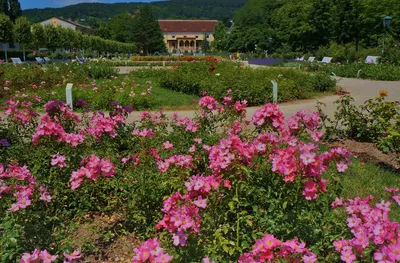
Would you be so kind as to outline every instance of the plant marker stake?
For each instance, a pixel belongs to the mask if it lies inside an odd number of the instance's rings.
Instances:
[[[335,79],[336,81],[337,75],[333,72],[330,73],[334,76],[331,76],[331,79]]]
[[[72,83],[68,83],[66,87],[66,100],[67,104],[69,104],[71,108],[71,110],[73,110],[73,106],[72,93],[72,89],[73,85]]]
[[[163,67],[165,67],[165,61],[163,61]]]
[[[362,70],[361,68],[359,71],[358,69],[357,76],[357,80],[359,77],[360,73]]]
[[[301,63],[298,68],[300,71],[301,69]]]
[[[273,86],[273,102],[276,103],[277,103],[278,93],[278,84],[275,80],[271,80],[271,82]]]

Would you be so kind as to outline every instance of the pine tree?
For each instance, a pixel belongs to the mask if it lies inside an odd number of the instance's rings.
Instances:
[[[152,11],[150,6],[143,6],[138,8],[133,19],[133,33],[132,31],[133,40],[136,44],[140,52],[142,52],[147,55],[151,53],[158,52],[165,52],[166,48],[163,40],[163,36],[159,25],[157,21],[153,16]]]
[[[8,0],[0,0],[0,13],[7,15],[9,14],[9,9]]]
[[[18,0],[10,0],[10,2],[9,7],[10,5],[9,14],[10,18],[12,22],[15,22],[16,19],[22,15],[22,11],[21,6]]]

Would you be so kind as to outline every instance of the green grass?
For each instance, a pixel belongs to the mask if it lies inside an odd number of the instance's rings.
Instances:
[[[183,110],[196,109],[199,97],[194,95],[190,95],[180,92],[178,92],[166,89],[160,87],[157,79],[153,78],[135,78],[128,75],[124,75],[120,75],[120,80],[122,80],[127,76],[132,80],[134,79],[138,84],[143,85],[148,81],[152,81],[152,94],[150,95],[151,105],[149,108],[138,108],[141,110]],[[101,88],[102,79],[97,81],[99,87]]]
[[[360,197],[366,197],[371,194],[375,197],[375,201],[378,202],[383,199],[388,200],[390,194],[385,191],[384,187],[400,187],[400,174],[389,171],[370,163],[364,163],[359,160],[354,159],[345,176],[342,177],[343,179],[344,188],[343,197],[349,198]],[[392,199],[391,214],[391,219],[400,222],[400,208]]]

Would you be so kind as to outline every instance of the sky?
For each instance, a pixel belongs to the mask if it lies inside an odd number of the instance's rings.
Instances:
[[[129,2],[152,2],[156,0],[19,0],[19,1],[21,5],[22,9],[39,8],[52,7],[56,8],[85,2],[93,2],[108,3]]]

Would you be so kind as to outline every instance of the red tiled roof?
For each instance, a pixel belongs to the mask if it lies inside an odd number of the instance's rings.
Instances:
[[[158,22],[163,33],[164,32],[214,32],[215,27],[218,22],[217,20],[158,20]]]

